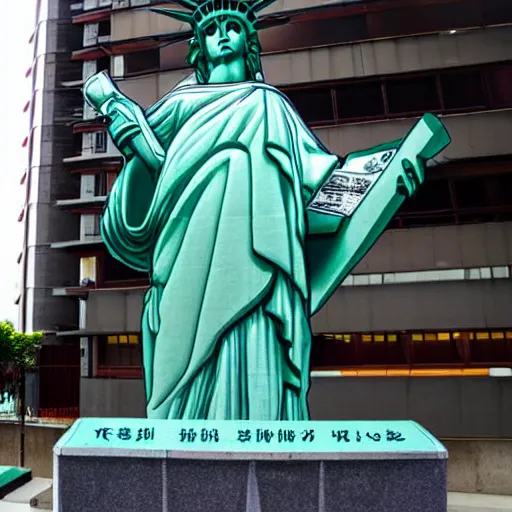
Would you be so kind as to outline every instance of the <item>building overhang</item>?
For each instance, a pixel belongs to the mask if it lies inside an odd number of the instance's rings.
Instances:
[[[95,197],[90,197],[74,199],[62,200],[56,201],[55,205],[60,208],[86,207],[89,206],[93,207],[102,206],[105,202],[108,196],[93,196]]]
[[[141,291],[146,291],[149,287],[149,283],[144,285],[136,284],[129,286],[125,286],[102,288],[97,288],[93,286],[81,287],[54,288],[51,295],[58,297],[74,297],[86,300],[90,294],[99,293],[124,292]]]
[[[101,131],[106,131],[107,125],[103,117],[99,117],[101,118],[96,118],[91,120],[83,121],[79,121],[73,124],[73,134],[85,133],[89,133]]]
[[[73,16],[72,19],[72,24],[84,24],[97,23],[108,20],[111,14],[111,9],[100,9],[98,10],[89,11]]]
[[[87,240],[77,240],[58,242],[53,243],[49,246],[53,249],[80,249],[86,247],[98,245],[103,244],[103,240],[102,240],[101,236],[94,236]]]
[[[73,157],[68,157],[63,159],[63,163],[69,164],[76,163],[88,162],[93,161],[103,161],[107,162],[112,161],[119,162],[123,159],[119,154],[111,153],[97,153],[93,154],[83,154],[79,156]]]
[[[86,161],[78,162],[76,166],[69,172],[72,174],[83,174],[94,175],[102,172],[111,173],[118,173],[122,170],[123,163],[121,158],[118,158],[112,161],[108,160],[100,162],[94,162]]]
[[[112,331],[90,330],[85,329],[83,330],[65,331],[57,332],[56,337],[86,337],[99,336],[118,335],[120,331]]]

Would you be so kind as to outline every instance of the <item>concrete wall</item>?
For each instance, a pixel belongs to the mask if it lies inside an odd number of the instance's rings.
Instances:
[[[384,232],[372,249],[354,270],[355,274],[363,274],[461,268],[482,267],[509,265],[512,261],[512,222],[452,226],[444,226],[398,230],[389,230]]]
[[[512,480],[511,476],[512,458],[512,441],[477,441],[449,440],[443,442],[449,451],[448,474],[448,491],[455,492],[512,495]]]
[[[512,287],[509,279],[494,280],[398,284],[371,286],[343,286],[337,289],[325,306],[312,320],[313,331],[317,333],[399,331],[405,330],[442,329],[507,328],[511,323],[512,299]]]
[[[53,469],[52,466],[52,454],[53,447],[60,437],[64,434],[67,427],[61,425],[56,426],[26,425],[25,448],[25,467],[30,468],[34,477],[52,478]],[[18,466],[19,462],[19,426],[11,422],[4,421],[0,421],[0,465]]]
[[[82,378],[80,384],[80,413],[82,417],[125,417],[132,418],[145,417],[145,406],[146,402],[143,381],[140,379],[112,379]]]
[[[88,300],[85,303],[85,320],[84,324],[88,330],[100,333],[139,332],[142,312],[144,290],[137,290],[135,291],[100,291],[90,293]]]

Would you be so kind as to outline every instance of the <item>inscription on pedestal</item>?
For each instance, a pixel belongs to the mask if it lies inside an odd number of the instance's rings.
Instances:
[[[444,450],[441,444],[420,426],[413,422],[298,422],[188,421],[117,419],[88,419],[77,422],[60,444],[66,449],[78,448],[95,450],[105,448],[129,450],[183,451],[252,453],[256,452],[289,453],[338,453],[356,453],[360,455],[372,453],[380,454],[387,453],[395,454],[417,452],[434,454]]]

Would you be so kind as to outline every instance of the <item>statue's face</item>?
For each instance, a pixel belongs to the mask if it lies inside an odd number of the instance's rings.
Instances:
[[[219,63],[224,62],[229,62],[244,57],[246,36],[244,28],[240,22],[234,18],[225,17],[216,19],[209,25],[205,28],[205,42],[207,57],[214,66]]]

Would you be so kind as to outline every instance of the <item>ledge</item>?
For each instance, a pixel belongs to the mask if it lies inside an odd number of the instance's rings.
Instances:
[[[117,153],[97,153],[95,154],[83,154],[79,156],[72,157],[68,157],[63,159],[63,163],[74,163],[96,160],[119,159],[123,157]]]
[[[91,197],[73,199],[63,200],[56,201],[55,205],[58,207],[64,208],[76,206],[84,206],[90,204],[103,204],[106,200],[108,196],[95,196]]]
[[[87,298],[90,293],[111,292],[120,292],[143,291],[147,290],[150,284],[140,285],[133,285],[104,288],[88,287],[64,287],[54,288],[52,294],[58,297],[70,297]]]
[[[50,246],[53,249],[63,249],[70,248],[87,246],[101,244],[103,243],[101,236],[96,236],[91,238],[88,240],[80,240],[68,241],[52,243]]]

